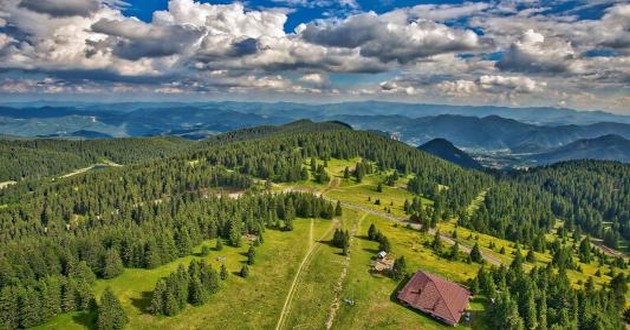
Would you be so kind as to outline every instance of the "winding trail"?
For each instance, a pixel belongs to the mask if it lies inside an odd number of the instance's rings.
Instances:
[[[421,225],[417,223],[413,223],[404,218],[398,217],[388,213],[371,209],[367,207],[356,205],[341,201],[341,205],[344,207],[355,210],[365,212],[373,215],[392,220],[404,225],[409,225],[413,228],[417,230],[421,230]],[[495,265],[501,265],[502,263],[499,259],[482,251],[483,258],[487,260],[491,263]],[[450,237],[444,234],[440,234],[441,239],[451,245],[455,244],[455,241]],[[459,242],[459,250],[465,253],[470,253],[471,248]],[[431,228],[428,232],[431,235],[435,235],[436,230]],[[323,196],[324,199],[332,201],[336,201],[325,196]]]
[[[326,329],[328,330],[332,328],[336,314],[340,306],[340,302],[341,294],[343,290],[343,284],[346,278],[348,273],[348,269],[352,253],[352,244],[354,240],[356,234],[361,228],[362,221],[367,217],[367,213],[363,213],[363,215],[359,218],[358,222],[355,222],[350,233],[350,250],[348,254],[344,259],[343,265],[344,266],[337,282],[335,286],[335,297],[332,304],[330,308],[329,317],[326,323]]]
[[[304,270],[309,266],[314,256],[321,246],[321,244],[315,244],[315,240],[313,239],[314,229],[314,220],[311,218],[309,236],[309,248],[306,254],[302,260],[293,280],[288,292],[275,329],[277,330],[282,329],[289,315],[292,306],[292,302],[296,292],[297,286]],[[327,237],[335,226],[335,222],[331,222],[330,226],[322,236],[317,241],[321,241]]]

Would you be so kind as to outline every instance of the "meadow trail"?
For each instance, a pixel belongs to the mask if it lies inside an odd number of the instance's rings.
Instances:
[[[302,260],[289,289],[275,329],[277,330],[282,329],[290,313],[293,299],[295,295],[298,284],[303,274],[304,269],[308,268],[314,256],[322,245],[320,244],[314,244],[317,242],[313,239],[314,231],[314,220],[311,219],[309,234],[309,249]],[[326,232],[316,241],[319,242],[325,239],[330,233],[335,226],[336,222],[332,222]]]
[[[338,280],[335,286],[335,297],[333,302],[330,307],[329,317],[326,323],[326,328],[327,330],[331,329],[337,312],[340,307],[341,294],[343,291],[343,284],[347,276],[348,272],[348,268],[350,264],[350,260],[352,253],[352,249],[344,259],[342,271]],[[356,233],[361,229],[361,225],[364,219],[367,217],[368,213],[364,213],[359,219],[359,221],[353,225],[353,227],[350,233],[350,246],[352,246]]]

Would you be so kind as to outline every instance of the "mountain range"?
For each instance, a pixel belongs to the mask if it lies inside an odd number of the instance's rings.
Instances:
[[[447,139],[456,147],[472,153],[505,152],[523,159],[546,163],[562,147],[570,148],[584,146],[585,141],[609,135],[613,135],[623,139],[630,139],[630,117],[597,111],[587,112],[553,108],[527,108],[483,107],[413,104],[380,102],[355,102],[320,105],[289,103],[224,102],[188,103],[149,103],[137,102],[108,104],[102,103],[9,103],[0,108],[0,135],[35,137],[92,138],[139,136],[174,135],[194,139],[200,139],[220,133],[253,126],[282,124],[301,119],[309,119],[317,121],[334,120],[346,123],[357,129],[379,131],[397,138],[409,144],[418,146],[437,138]],[[621,160],[626,159],[630,151],[622,146],[615,149],[611,147],[605,158]],[[595,150],[582,148],[574,156],[595,157]],[[582,144],[571,145],[579,140]],[[540,160],[531,155],[540,155]],[[562,155],[571,154],[565,150]],[[621,141],[615,140],[615,145]]]
[[[468,154],[454,146],[451,142],[441,138],[436,138],[418,147],[418,149],[429,153],[465,168],[476,169],[481,169],[482,165],[471,157]]]

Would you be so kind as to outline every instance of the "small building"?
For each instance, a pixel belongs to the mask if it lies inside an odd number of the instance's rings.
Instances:
[[[439,276],[420,270],[418,270],[401,291],[397,295],[398,299],[405,305],[423,312],[442,322],[455,327],[459,322],[468,305],[471,294],[469,290],[463,286],[445,279]]]
[[[380,259],[382,259],[386,257],[387,256],[387,252],[383,251],[381,251],[377,254],[377,258]]]

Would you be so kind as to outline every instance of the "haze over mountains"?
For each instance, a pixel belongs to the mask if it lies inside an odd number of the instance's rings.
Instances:
[[[276,125],[300,119],[325,120],[337,120],[350,124],[353,128],[386,132],[412,145],[420,145],[437,138],[446,139],[459,148],[483,154],[499,151],[518,156],[521,161],[546,163],[559,159],[589,158],[628,161],[627,139],[630,139],[630,117],[597,111],[583,112],[568,109],[542,108],[473,107],[379,102],[356,102],[318,105],[291,103],[221,102],[197,103],[128,103],[106,104],[71,103],[34,103],[10,103],[0,108],[0,135],[39,137],[93,138],[135,136],[174,135],[197,139],[240,128],[271,124]],[[612,134],[615,139],[607,139],[606,148],[589,147],[600,145],[601,141],[588,141]]]

